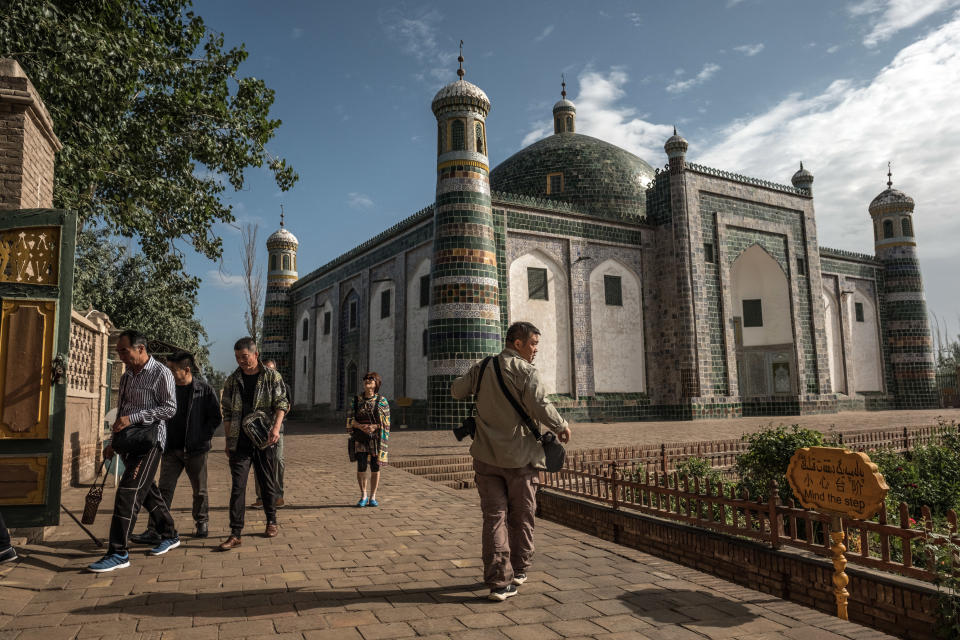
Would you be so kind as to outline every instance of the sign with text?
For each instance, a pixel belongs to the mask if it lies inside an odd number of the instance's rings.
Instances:
[[[889,489],[878,469],[865,453],[840,448],[818,447],[807,447],[796,450],[791,459],[786,475],[793,492],[805,508],[862,519],[869,519],[883,507],[885,497]]]

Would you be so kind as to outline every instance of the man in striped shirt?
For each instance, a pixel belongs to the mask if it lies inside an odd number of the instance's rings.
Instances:
[[[133,329],[121,332],[116,348],[119,359],[126,365],[126,370],[119,382],[119,398],[116,421],[111,429],[115,435],[132,426],[145,426],[156,430],[156,445],[144,454],[123,454],[125,470],[117,488],[107,556],[88,566],[92,572],[106,572],[130,566],[127,540],[134,527],[141,505],[145,506],[151,518],[158,526],[161,542],[147,553],[160,556],[180,544],[172,516],[154,480],[166,440],[166,421],[176,413],[176,399],[173,377],[169,369],[152,358],[147,351],[147,338]],[[113,457],[112,447],[108,445],[104,457]]]

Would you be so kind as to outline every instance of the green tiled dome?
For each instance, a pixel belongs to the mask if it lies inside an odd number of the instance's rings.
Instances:
[[[646,216],[646,187],[654,176],[654,170],[647,162],[619,147],[586,135],[565,132],[547,137],[521,150],[498,165],[490,174],[490,183],[493,190],[567,202],[600,218],[619,220],[639,220]],[[563,192],[547,194],[547,175],[559,172],[563,174]]]

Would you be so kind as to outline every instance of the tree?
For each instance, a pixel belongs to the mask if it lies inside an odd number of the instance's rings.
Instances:
[[[257,263],[258,241],[258,235],[259,225],[248,223],[241,228],[242,239],[241,256],[246,299],[248,308],[244,315],[247,334],[254,339],[256,343],[260,346],[262,335],[263,283],[262,267]]]
[[[199,368],[203,369],[208,363],[207,335],[202,325],[193,315],[196,299],[197,279],[186,275],[165,263],[158,264],[141,253],[131,251],[110,239],[104,230],[82,234],[78,240],[77,263],[74,291],[74,306],[79,309],[93,308],[105,312],[116,326],[141,331],[150,338],[164,341],[192,352]],[[176,256],[170,256],[169,260],[177,262]]]
[[[190,0],[0,0],[0,56],[17,59],[47,104],[64,149],[57,156],[54,196],[55,207],[77,210],[84,228],[104,229],[115,235],[137,238],[146,257],[171,271],[182,270],[182,264],[168,257],[181,254],[176,244],[181,239],[209,258],[216,259],[222,254],[222,240],[211,231],[214,223],[234,221],[230,206],[219,199],[227,181],[237,191],[244,186],[244,170],[267,164],[281,190],[288,190],[298,178],[284,160],[270,156],[265,147],[281,122],[268,116],[275,94],[259,79],[239,76],[238,68],[248,55],[243,45],[225,50],[223,34],[209,31],[201,18],[189,11]]]

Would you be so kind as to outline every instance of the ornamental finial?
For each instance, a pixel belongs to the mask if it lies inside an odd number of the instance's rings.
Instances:
[[[460,53],[458,57],[459,67],[457,71],[458,78],[462,80],[465,72],[462,65],[464,60],[462,53],[463,45],[463,40],[460,40]]]
[[[892,175],[891,164],[892,163],[888,162],[888,180],[887,184],[888,188],[892,188]]]
[[[565,78],[564,74],[561,74],[562,81],[561,86],[562,84],[562,88],[561,95],[564,100],[565,99],[567,94],[566,95],[565,86]]]
[[[284,226],[284,215],[283,204],[281,204],[280,225],[281,228],[285,227]]]

